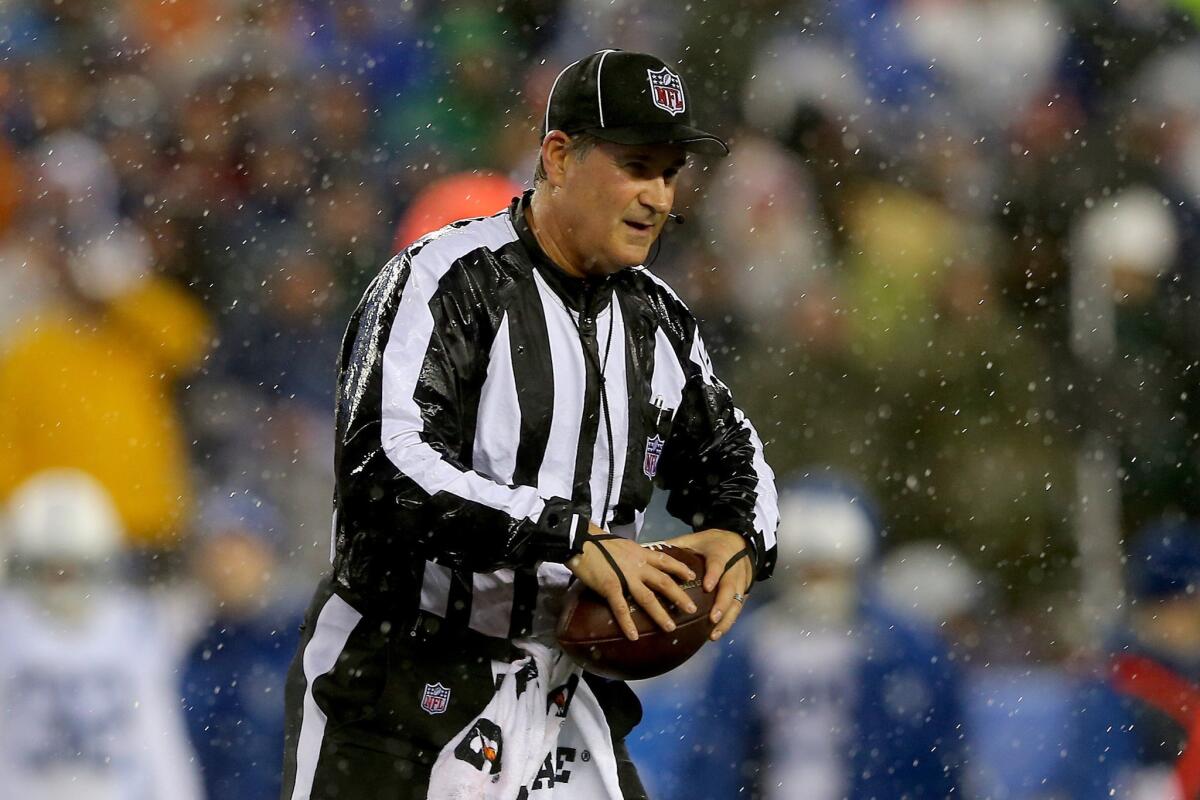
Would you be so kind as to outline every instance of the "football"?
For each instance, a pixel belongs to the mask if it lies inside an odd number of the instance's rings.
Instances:
[[[589,671],[606,677],[624,680],[645,679],[666,673],[685,662],[707,641],[714,627],[709,618],[716,593],[705,593],[702,584],[705,566],[703,556],[692,550],[662,545],[649,545],[686,564],[698,577],[681,585],[697,607],[691,615],[670,604],[665,607],[677,626],[673,632],[664,631],[648,614],[631,602],[631,613],[639,638],[635,641],[628,640],[619,628],[606,600],[600,595],[577,581],[568,589],[557,629],[557,638],[563,650]]]

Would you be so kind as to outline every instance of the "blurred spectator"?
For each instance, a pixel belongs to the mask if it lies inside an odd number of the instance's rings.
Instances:
[[[303,618],[303,599],[289,590],[279,551],[287,544],[283,520],[272,507],[250,494],[216,490],[203,507],[193,561],[196,574],[212,596],[212,620],[188,657],[183,670],[184,706],[209,799],[273,800],[279,795],[284,733],[282,695],[288,666],[299,642],[299,628]]]
[[[1152,525],[1138,535],[1128,551],[1127,576],[1130,604],[1125,628],[1115,639],[1105,685],[1082,695],[1075,704],[1083,720],[1081,748],[1075,755],[1081,771],[1088,774],[1088,792],[1078,798],[1104,796],[1111,792],[1138,800],[1191,800],[1200,794],[1200,525],[1189,519],[1168,521]]]
[[[32,183],[39,194],[38,199],[43,212],[51,216],[71,245],[80,245],[94,241],[112,228],[118,219],[119,191],[118,176],[103,147],[94,139],[77,131],[63,129],[46,136],[33,147],[36,170]]]
[[[52,232],[39,250],[53,280],[54,299],[11,333],[0,352],[0,498],[9,495],[21,481],[45,468],[77,467],[96,477],[111,495],[122,519],[124,534],[136,545],[152,549],[173,548],[186,520],[191,496],[188,455],[174,400],[175,380],[196,367],[207,346],[207,320],[191,298],[170,283],[154,276],[147,245],[140,232],[126,225],[76,252],[54,251]]]
[[[247,387],[256,387],[264,401],[293,401],[322,412],[332,413],[334,379],[343,321],[332,317],[332,311],[337,308],[335,275],[329,262],[323,257],[282,245],[276,251],[277,267],[267,279],[271,289],[270,300],[254,300],[241,304],[224,316],[225,341],[216,355],[216,368],[240,381]]]
[[[1180,233],[1168,200],[1151,186],[1133,185],[1083,211],[1072,228],[1070,253],[1074,269],[1074,335],[1085,339],[1082,352],[1096,355],[1085,367],[1093,397],[1083,406],[1084,424],[1101,432],[1119,447],[1123,477],[1121,487],[1126,523],[1134,529],[1172,510],[1195,511],[1193,471],[1200,462],[1189,417],[1196,380],[1190,370],[1179,320],[1168,313],[1164,294],[1179,251]]]
[[[611,47],[632,51],[653,52],[667,59],[677,56],[684,26],[677,11],[664,4],[645,0],[616,0],[601,5],[587,0],[564,0],[559,7],[558,34],[551,53],[551,60],[563,64],[570,63],[580,55]]]
[[[44,55],[26,68],[24,78],[27,83],[28,113],[31,128],[46,135],[69,129],[78,129],[87,118],[93,99],[88,82],[77,66],[66,60]]]
[[[17,489],[10,501],[11,580],[0,597],[0,763],[5,794],[32,800],[105,800],[118,797],[151,797],[161,800],[198,800],[202,793],[178,703],[177,668],[181,646],[177,632],[149,597],[121,587],[118,570],[122,535],[116,510],[99,482],[76,470],[49,470],[35,475]]]
[[[932,630],[895,615],[880,603],[870,582],[880,530],[868,498],[844,481],[809,477],[782,491],[776,595],[742,623],[723,648],[696,717],[705,723],[691,727],[696,738],[688,768],[686,798],[762,797],[853,798],[950,797],[958,794],[964,733],[960,708],[960,679],[944,645]]]
[[[721,297],[722,306],[759,334],[779,329],[797,301],[829,268],[828,236],[811,179],[793,155],[765,137],[742,135],[736,150],[712,178],[702,205],[701,222],[714,243],[712,247],[738,291]]]
[[[316,197],[316,201],[308,210],[305,223],[313,232],[314,251],[327,257],[334,269],[335,283],[344,304],[355,302],[383,263],[394,254],[392,247],[393,232],[383,227],[390,223],[395,202],[389,202],[389,193],[373,181],[364,181],[351,170],[329,176],[328,186]],[[351,309],[344,306],[334,313],[334,318],[340,323],[347,319]]]
[[[15,152],[6,139],[0,136],[0,238],[7,234],[15,218],[21,199],[24,177]]]
[[[907,188],[894,186],[880,180],[869,180],[850,187],[844,198],[846,235],[851,252],[846,256],[848,321],[857,354],[884,379],[915,379],[914,363],[922,359],[937,320],[933,308],[935,284],[964,248],[967,226],[933,198]]]
[[[13,238],[0,238],[0,353],[3,344],[11,341],[12,337],[39,314],[44,305],[53,301],[55,281],[48,264],[46,243],[32,241],[26,242],[18,241]],[[5,460],[0,455],[0,464]]]
[[[757,424],[768,445],[772,466],[783,475],[798,469],[810,459],[828,464],[849,474],[867,463],[879,463],[889,454],[891,419],[889,401],[876,392],[876,377],[855,351],[846,312],[843,283],[836,274],[817,279],[794,303],[778,343],[756,358],[743,358],[732,369],[733,385],[746,386],[746,411],[764,421]]]
[[[412,201],[399,225],[392,245],[394,252],[399,252],[422,236],[457,220],[493,214],[506,208],[512,200],[522,192],[521,185],[507,178],[487,172],[457,174],[435,181],[420,192]]]
[[[512,39],[505,34],[503,18],[487,6],[435,6],[428,33],[434,61],[441,72],[441,79],[410,87],[404,97],[405,102],[388,104],[384,125],[388,135],[411,146],[418,154],[427,155],[439,175],[464,169],[490,166],[488,156],[494,126],[516,100],[510,93],[516,82],[509,77],[515,62]]]
[[[127,0],[122,4],[121,27],[126,33],[129,47],[146,49],[153,69],[161,78],[179,86],[186,86],[206,70],[228,57],[233,38],[230,34],[238,17],[236,4],[200,0],[196,2],[163,4],[152,0]],[[220,13],[223,6],[229,13]]]
[[[952,96],[957,114],[977,123],[981,133],[1006,127],[1014,112],[1040,99],[1059,62],[1066,37],[1061,13],[1054,4],[1029,0],[978,0],[961,3],[946,3],[935,0],[905,0],[895,12],[905,23],[897,26],[919,64],[930,65],[939,73]]]

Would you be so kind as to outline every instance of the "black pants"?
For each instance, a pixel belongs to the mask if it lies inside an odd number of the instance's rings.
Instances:
[[[293,795],[314,800],[425,800],[432,766],[443,746],[482,711],[496,690],[491,667],[492,659],[511,661],[520,654],[507,642],[473,634],[440,634],[435,630],[436,618],[425,618],[400,625],[360,613],[364,605],[327,579],[318,589],[307,616],[301,644],[290,669],[286,687],[286,738],[282,800],[292,800]],[[623,684],[586,676],[609,722],[623,795],[626,800],[646,800],[646,795],[623,740],[640,718],[640,706],[631,690]],[[570,796],[563,786],[555,795]]]

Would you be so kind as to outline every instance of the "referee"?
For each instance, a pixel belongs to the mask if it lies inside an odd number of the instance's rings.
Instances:
[[[670,218],[678,177],[690,153],[725,156],[723,140],[692,125],[687,88],[677,71],[651,55],[605,49],[570,65],[557,76],[548,99],[534,188],[495,216],[456,222],[421,239],[383,266],[350,320],[341,351],[336,414],[336,480],[331,572],[316,592],[287,685],[288,725],[283,800],[481,797],[502,799],[646,797],[622,741],[641,717],[636,697],[624,684],[580,673],[552,645],[563,592],[574,577],[604,595],[628,638],[636,638],[627,597],[670,631],[665,604],[692,605],[676,582],[694,577],[682,563],[635,543],[654,485],[668,492],[667,509],[696,531],[672,541],[706,556],[705,590],[716,592],[714,640],[732,627],[753,581],[769,576],[775,559],[776,493],[759,437],[714,373],[695,319],[675,293],[641,264]],[[455,769],[477,768],[483,776],[477,795],[440,788]],[[545,693],[531,706],[530,685]]]

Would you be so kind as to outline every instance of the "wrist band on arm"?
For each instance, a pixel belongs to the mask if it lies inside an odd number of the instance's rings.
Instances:
[[[594,543],[605,558],[616,575],[618,579],[623,597],[630,598],[629,587],[626,579],[614,558],[599,542],[614,539],[625,538],[618,535],[609,533],[595,534],[585,532],[576,536],[579,543],[579,551],[580,555],[588,542]]]
[[[753,552],[750,546],[748,545],[732,556],[726,563],[722,572],[722,577],[738,562],[744,558],[751,560],[752,569],[751,570],[751,585],[753,585],[753,575],[754,571],[753,558]],[[747,595],[749,588],[747,586]]]

